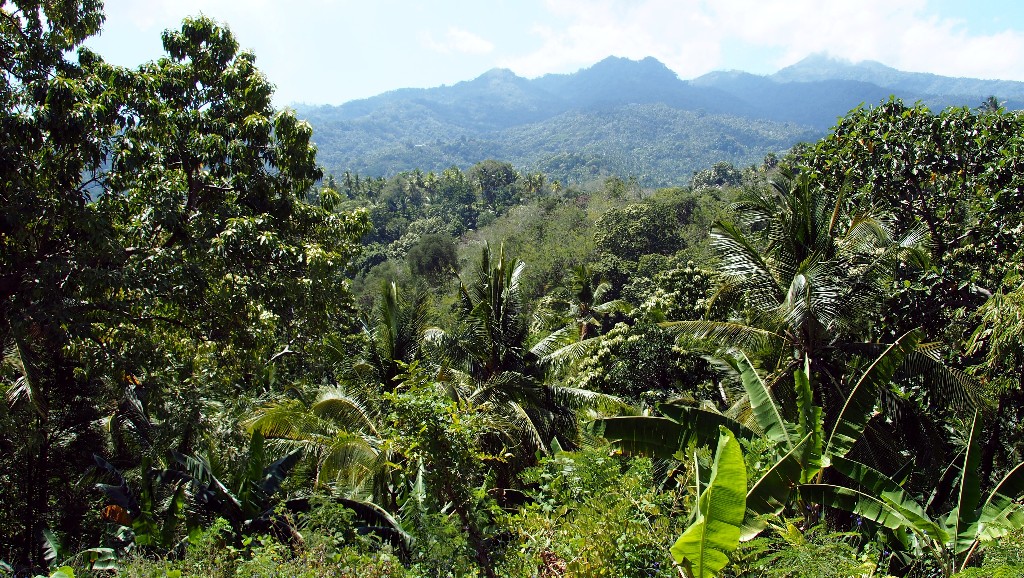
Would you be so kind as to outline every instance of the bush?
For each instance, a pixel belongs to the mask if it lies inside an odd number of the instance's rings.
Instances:
[[[675,494],[658,491],[654,481],[654,468],[650,460],[645,458],[629,460],[609,454],[607,446],[572,452],[558,452],[524,474],[524,480],[534,486],[536,502],[507,517],[504,522],[518,548],[508,548],[499,568],[501,576],[591,576],[666,577],[678,575],[668,551],[681,529],[675,523],[682,517],[674,516]]]

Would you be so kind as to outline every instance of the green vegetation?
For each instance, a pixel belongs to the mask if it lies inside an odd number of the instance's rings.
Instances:
[[[98,3],[33,3],[0,3],[3,79],[0,124],[0,384],[0,575],[105,576],[710,576],[1014,576],[1024,574],[1020,551],[1024,520],[1024,430],[1021,425],[1022,179],[1024,116],[990,106],[934,112],[893,99],[849,113],[827,137],[753,167],[710,161],[683,186],[650,191],[641,180],[608,176],[580,185],[498,160],[383,178],[348,172],[323,176],[308,124],[270,106],[271,86],[225,27],[200,16],[163,35],[166,57],[133,70],[112,66],[79,45],[103,22]]]

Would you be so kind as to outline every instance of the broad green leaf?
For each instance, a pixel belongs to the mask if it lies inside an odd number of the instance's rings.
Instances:
[[[63,566],[53,571],[49,576],[49,578],[74,578],[75,574],[73,568],[69,566]]]
[[[921,338],[921,331],[911,331],[902,336],[890,346],[866,369],[849,394],[828,438],[823,454],[823,466],[828,467],[832,456],[845,456],[860,437],[872,415],[880,388],[887,387],[894,374],[903,363],[909,353],[914,350]]]
[[[723,414],[698,407],[670,402],[658,404],[658,411],[688,431],[687,441],[694,437],[698,445],[706,445],[712,448],[716,447],[719,435],[718,426],[726,426],[737,438],[748,440],[755,436],[754,432],[737,421]]]
[[[747,493],[746,502],[746,511],[740,540],[745,541],[753,539],[767,526],[766,514],[780,514],[788,502],[794,486],[799,479],[803,470],[799,458],[805,450],[804,445],[811,439],[808,434],[757,480]]]
[[[829,484],[806,484],[799,487],[801,498],[805,501],[839,509],[858,515],[891,529],[898,529],[903,527],[913,529],[913,525],[910,521],[888,502],[868,493],[840,486]]]
[[[698,515],[696,521],[688,527],[671,548],[674,559],[685,566],[693,578],[711,578],[717,575],[729,561],[729,555],[738,547],[744,515],[746,510],[746,469],[739,443],[727,428],[720,426],[720,437],[709,482],[700,495],[698,502]]]
[[[956,509],[955,526],[956,543],[954,550],[957,554],[965,553],[971,548],[978,536],[978,522],[980,513],[979,509],[981,496],[980,489],[980,470],[981,448],[979,441],[981,434],[981,420],[980,411],[976,408],[963,466]]]
[[[881,472],[862,463],[835,455],[833,462],[833,468],[857,483],[874,496],[887,504],[900,515],[913,524],[912,529],[920,533],[925,533],[931,538],[944,543],[948,540],[948,533],[926,514],[925,508],[906,492],[900,484]]]
[[[719,439],[712,434],[719,434],[719,427],[738,430],[741,434],[750,432],[733,420],[721,414],[695,408],[684,408],[680,406],[673,406],[669,411],[680,417],[679,421],[665,417],[651,416],[628,416],[605,418],[594,422],[597,426],[596,433],[611,441],[625,452],[631,454],[638,454],[662,458],[672,458],[691,441],[695,440],[698,445],[713,446]]]
[[[1014,530],[1024,527],[1024,507],[1015,501],[1024,493],[1024,461],[1006,475],[990,493],[981,510],[979,540],[990,540],[999,538]]]
[[[63,558],[63,547],[56,535],[48,528],[42,529],[43,541],[44,559],[51,565]]]
[[[736,364],[739,369],[742,385],[749,399],[750,406],[758,425],[766,436],[774,442],[782,445],[786,451],[792,448],[794,441],[791,437],[779,408],[773,398],[770,391],[745,354],[741,353],[736,357]]]
[[[804,451],[798,455],[802,469],[800,477],[800,483],[807,483],[818,476],[822,466],[822,441],[824,436],[822,424],[822,408],[813,403],[813,391],[809,380],[810,368],[810,362],[809,357],[805,362],[805,371],[794,371],[794,377],[799,415],[799,432],[805,436],[806,442],[802,444]]]
[[[90,548],[79,553],[78,555],[84,558],[89,564],[92,570],[118,570],[117,559],[115,552],[112,548]]]

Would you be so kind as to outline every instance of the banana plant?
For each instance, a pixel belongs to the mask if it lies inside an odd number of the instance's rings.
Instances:
[[[84,564],[86,568],[97,571],[111,570],[116,572],[118,568],[116,554],[112,548],[104,547],[89,548],[70,555],[55,534],[48,527],[42,530],[44,557],[51,571],[50,577],[42,576],[42,578],[73,578],[74,574],[72,568],[67,563],[73,561]],[[4,569],[5,564],[0,564],[0,570]],[[40,578],[40,574],[33,578]]]
[[[676,562],[680,563],[690,578],[713,578],[728,564],[730,555],[739,545],[742,525],[746,509],[746,471],[743,456],[739,444],[730,430],[723,426],[719,426],[720,435],[708,484],[699,494],[695,520],[683,533],[671,548],[671,553]]]
[[[946,576],[965,568],[984,543],[1004,536],[1010,532],[1024,527],[1024,506],[1017,501],[1024,493],[1024,462],[1016,466],[986,495],[982,497],[979,469],[981,450],[981,418],[976,409],[967,448],[962,459],[953,464],[959,468],[959,480],[953,509],[944,515],[934,516],[929,513],[929,506],[938,500],[932,499],[928,505],[918,501],[896,480],[862,463],[840,457],[834,457],[830,466],[858,484],[861,489],[820,483],[802,485],[799,490],[804,499],[841,509],[863,517],[893,531],[912,556],[931,555],[937,560]]]
[[[595,432],[609,440],[625,452],[664,458],[675,457],[692,442],[714,448],[717,439],[714,435],[719,427],[726,427],[739,439],[750,439],[759,433],[775,446],[775,462],[753,483],[746,496],[747,511],[741,536],[744,541],[753,539],[766,527],[768,517],[781,513],[791,502],[792,490],[801,483],[820,482],[824,471],[836,457],[846,456],[863,433],[873,414],[879,391],[888,386],[894,375],[920,343],[921,333],[914,330],[902,336],[889,346],[852,380],[848,395],[834,424],[824,424],[820,408],[814,404],[810,360],[793,373],[798,412],[793,421],[788,420],[772,393],[770,384],[765,381],[745,354],[739,352],[729,361],[740,377],[749,418],[744,421],[712,410],[671,403],[659,405],[662,416],[627,416],[606,418],[595,421]]]
[[[136,546],[146,547],[168,552],[177,544],[179,524],[186,500],[184,487],[173,488],[166,500],[161,498],[159,486],[160,470],[152,467],[150,458],[144,457],[139,467],[140,475],[136,483],[130,485],[120,471],[101,457],[94,454],[97,471],[102,478],[116,483],[96,483],[95,487],[106,495],[107,503],[101,511],[102,518],[118,528],[113,538],[118,550],[125,552]]]
[[[271,463],[268,462],[263,435],[258,431],[253,431],[248,456],[240,476],[236,481],[234,490],[228,488],[215,474],[209,463],[200,456],[190,456],[171,452],[177,467],[164,470],[160,475],[160,480],[179,488],[188,487],[194,499],[211,513],[226,518],[237,531],[242,531],[274,505],[273,498],[290,471],[299,461],[303,450],[298,449]]]

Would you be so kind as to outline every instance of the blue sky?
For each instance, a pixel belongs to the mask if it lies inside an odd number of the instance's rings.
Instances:
[[[277,87],[276,103],[337,104],[403,87],[429,87],[469,80],[494,67],[505,67],[524,77],[576,71],[611,55],[638,59],[653,55],[686,80],[713,70],[737,69],[766,75],[819,51],[852,61],[876,60],[899,69],[948,75],[1024,81],[1024,3],[1012,0],[585,0],[151,0],[106,0],[106,21],[102,34],[88,43],[109,61],[132,67],[161,56],[160,31],[178,26],[183,17],[202,13],[228,24],[243,47],[256,53],[258,66]]]

